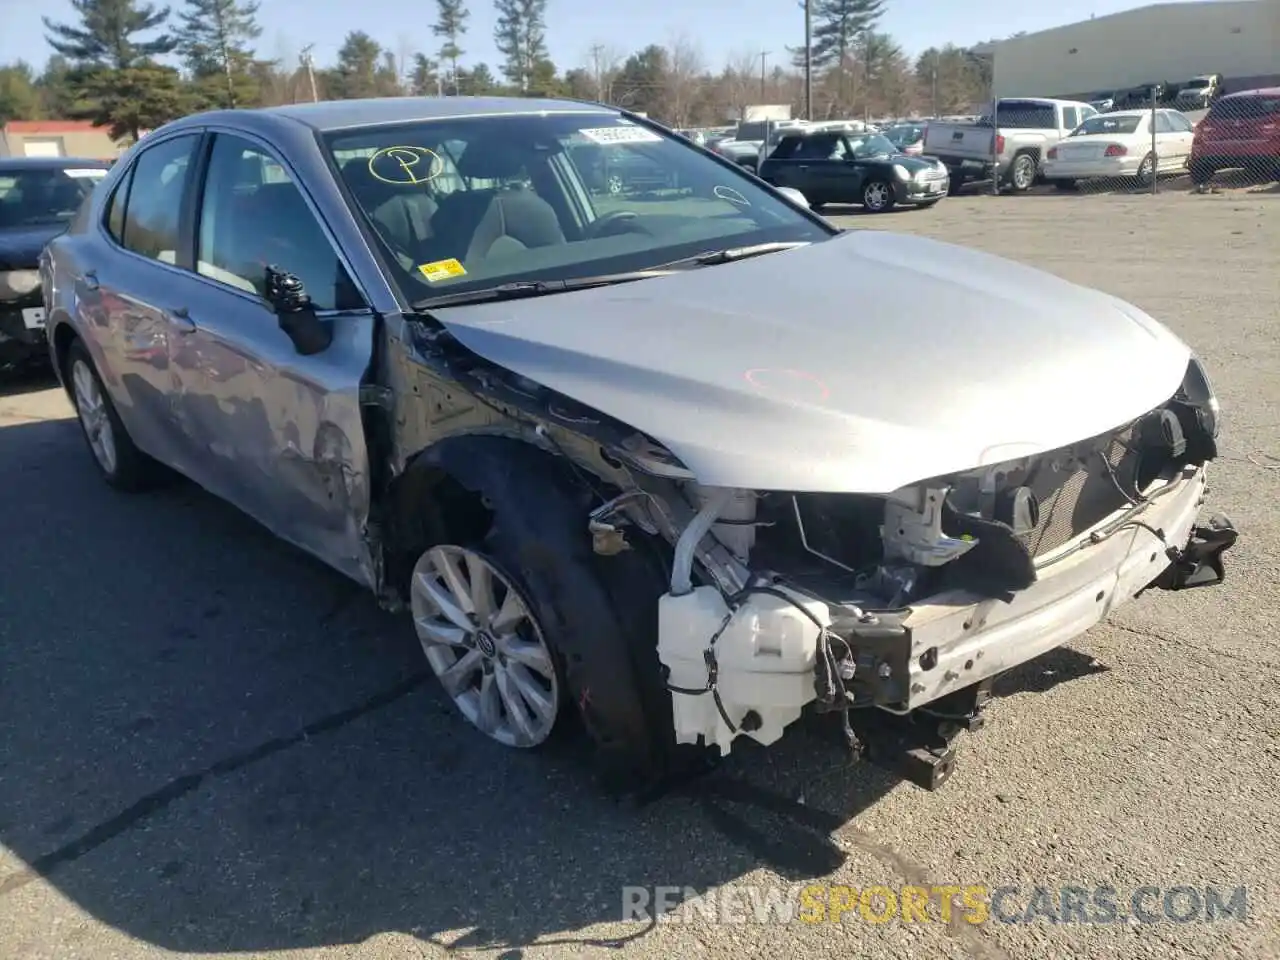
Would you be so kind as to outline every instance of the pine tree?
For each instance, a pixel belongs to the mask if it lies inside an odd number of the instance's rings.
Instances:
[[[108,127],[116,138],[128,135],[136,139],[142,132],[185,114],[191,105],[176,69],[155,63],[153,58],[173,52],[178,40],[164,32],[144,40],[137,35],[162,29],[167,24],[171,9],[135,0],[71,0],[71,6],[79,17],[79,24],[56,23],[43,17],[51,48],[71,62],[66,82],[75,101],[67,113],[74,119],[87,119],[100,126]]]
[[[437,0],[438,8],[438,19],[431,29],[434,35],[443,39],[439,52],[440,63],[449,62],[451,86],[453,94],[458,94],[458,62],[465,51],[460,46],[461,39],[467,30],[466,22],[469,18],[469,11],[464,0]]]
[[[883,13],[885,0],[813,0],[812,8],[813,26],[813,39],[811,61],[815,70],[821,68],[842,68],[848,59],[857,49],[864,35],[873,30]]]
[[[416,96],[433,96],[440,94],[441,79],[438,72],[436,63],[422,53],[414,54],[409,75],[409,85],[411,93]],[[458,92],[455,86],[454,93]]]
[[[41,19],[49,32],[46,39],[54,50],[80,67],[104,67],[121,70],[136,66],[146,60],[172,52],[177,44],[176,39],[166,33],[147,40],[136,39],[136,35],[166,26],[171,11],[168,6],[157,9],[153,4],[130,0],[70,0],[71,6],[80,19],[80,25],[57,23],[45,17]]]
[[[182,56],[194,80],[210,89],[217,84],[217,93],[209,97],[213,105],[234,108],[241,105],[252,93],[253,82],[249,72],[254,58],[250,43],[262,34],[256,20],[259,5],[257,0],[186,0],[186,9],[180,16],[181,23],[177,35],[177,50]]]
[[[504,58],[502,71],[509,81],[527,93],[539,62],[548,60],[545,36],[545,21],[547,0],[495,0],[495,9],[498,15],[494,33],[495,45]]]

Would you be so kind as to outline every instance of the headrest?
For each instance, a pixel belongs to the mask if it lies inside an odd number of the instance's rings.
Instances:
[[[500,180],[517,177],[524,172],[528,156],[527,152],[499,138],[471,141],[458,159],[457,168],[460,175],[467,178]]]

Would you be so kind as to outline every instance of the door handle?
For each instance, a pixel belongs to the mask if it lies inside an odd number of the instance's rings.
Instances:
[[[796,168],[800,171],[806,171],[809,169],[808,165],[801,165]]]
[[[96,270],[86,270],[82,276],[82,281],[85,287],[89,290],[94,291],[99,288],[99,282]]]
[[[187,307],[178,307],[169,312],[169,317],[171,325],[180,333],[186,334],[194,332],[198,327],[191,318]]]

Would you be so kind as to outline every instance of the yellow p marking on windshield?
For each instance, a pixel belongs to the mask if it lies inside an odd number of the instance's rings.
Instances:
[[[370,173],[376,180],[395,185],[412,185],[425,184],[443,172],[444,164],[439,156],[427,148],[415,146],[391,146],[378,151],[369,158],[368,167]]]

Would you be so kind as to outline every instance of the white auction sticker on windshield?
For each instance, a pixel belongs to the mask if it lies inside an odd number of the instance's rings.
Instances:
[[[645,142],[661,142],[662,137],[655,133],[642,127],[632,126],[615,126],[617,127],[594,128],[581,129],[579,133],[597,144],[606,145]]]
[[[108,171],[104,169],[88,168],[68,168],[63,171],[68,177],[76,178],[99,179],[105,177]]]

